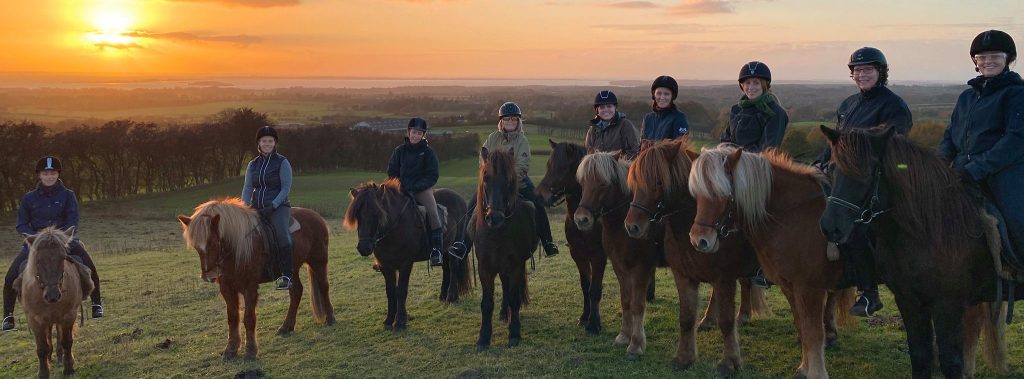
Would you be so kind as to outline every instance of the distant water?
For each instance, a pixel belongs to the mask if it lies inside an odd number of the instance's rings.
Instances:
[[[218,87],[248,89],[290,88],[294,87],[317,88],[349,88],[356,89],[436,86],[492,87],[497,86],[609,86],[616,87],[641,85],[640,81],[586,80],[564,79],[354,79],[332,78],[215,78],[175,79],[107,79],[63,77],[27,77],[5,76],[0,73],[0,88],[67,88],[71,89],[94,88],[146,89]]]

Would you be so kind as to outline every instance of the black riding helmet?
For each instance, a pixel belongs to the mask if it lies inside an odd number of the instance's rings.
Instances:
[[[258,131],[256,137],[257,142],[261,137],[269,136],[273,137],[276,142],[278,139],[278,135],[276,131],[273,127],[269,126],[262,126]]]
[[[499,119],[502,117],[514,116],[517,117],[522,117],[522,112],[520,108],[516,103],[512,102],[506,102],[499,107],[498,114]]]
[[[1007,53],[1007,66],[1016,59],[1016,51],[1015,44],[1011,36],[1002,31],[996,30],[990,30],[981,33],[976,36],[972,42],[970,50],[970,54],[973,60],[973,55],[986,51],[1000,51]]]
[[[46,156],[37,161],[35,168],[35,172],[38,173],[42,171],[51,170],[59,172],[61,171],[62,167],[61,163],[59,159],[53,156]]]
[[[752,77],[760,78],[765,80],[770,84],[772,80],[772,75],[768,66],[762,62],[756,61],[750,61],[741,68],[738,77],[738,82],[742,83],[746,79]]]
[[[428,127],[427,122],[423,119],[418,117],[414,117],[409,121],[407,129],[414,129],[419,130],[425,133],[428,131]]]
[[[887,85],[888,73],[889,70],[886,58],[879,49],[871,47],[863,47],[853,52],[850,57],[848,63],[848,67],[851,72],[851,78],[853,72],[854,66],[861,65],[873,65],[879,73],[879,77],[876,86],[883,86]]]
[[[650,89],[652,96],[652,101],[654,97],[654,91],[658,88],[666,88],[670,90],[672,94],[672,98],[673,102],[677,97],[678,93],[678,85],[675,79],[670,76],[665,75],[657,77],[652,84]]]
[[[593,103],[594,107],[607,104],[617,105],[617,100],[616,96],[612,91],[608,90],[602,90],[596,95]]]

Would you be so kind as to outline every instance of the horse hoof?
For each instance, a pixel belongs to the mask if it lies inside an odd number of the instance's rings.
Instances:
[[[66,376],[70,376],[74,374],[76,370],[72,369],[66,368],[63,371],[63,375]]]
[[[279,328],[277,332],[277,335],[284,337],[291,335],[291,334],[293,330],[291,329],[285,328],[281,327],[283,328]]]
[[[586,335],[592,337],[600,335],[601,329],[601,328],[597,327],[599,328],[589,328],[585,329],[586,333]]]
[[[737,368],[723,361],[718,364],[717,369],[717,376],[725,378],[731,378],[736,374]]]
[[[247,353],[243,358],[244,361],[251,362],[256,360],[257,358],[257,354],[255,353]]]
[[[517,346],[520,344],[521,340],[520,338],[510,338],[508,343],[508,347],[512,348]]]
[[[798,371],[798,372],[795,373],[794,378],[795,379],[807,379],[807,377],[806,373]]]
[[[736,321],[737,327],[741,327],[745,326],[749,324],[751,320],[750,316],[746,315],[742,315],[742,316],[737,317]]]
[[[336,319],[332,316],[327,317],[327,318],[325,321],[325,325],[328,326],[332,326],[336,323]]]
[[[223,355],[223,360],[228,361],[237,358],[237,352],[224,352]]]
[[[717,328],[717,322],[713,321],[706,320],[701,322],[698,327],[698,331],[706,331],[711,330]]]
[[[689,369],[693,365],[693,361],[683,362],[677,358],[673,358],[671,362],[671,366],[674,371],[684,371]]]
[[[628,345],[629,343],[629,337],[625,336],[626,335],[619,333],[615,338],[613,344],[617,347],[624,347]]]
[[[636,353],[628,352],[625,355],[625,359],[628,361],[635,361],[639,359],[640,358],[640,354]]]
[[[825,349],[830,350],[838,348],[839,344],[839,338],[836,336],[830,336],[832,337],[827,337],[826,340]]]
[[[477,344],[476,347],[476,351],[479,353],[486,351],[488,348],[488,346],[483,344]]]

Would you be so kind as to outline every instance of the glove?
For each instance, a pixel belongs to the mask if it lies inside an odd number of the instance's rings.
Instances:
[[[258,210],[259,215],[264,218],[269,219],[272,215],[274,211],[275,208],[271,206],[267,206]]]
[[[960,182],[965,183],[973,183],[974,179],[967,170],[961,167],[953,168],[954,173]]]

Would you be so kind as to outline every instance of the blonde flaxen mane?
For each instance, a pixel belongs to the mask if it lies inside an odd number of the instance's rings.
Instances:
[[[627,179],[629,168],[629,161],[616,158],[616,153],[604,152],[597,152],[585,156],[580,164],[576,174],[577,181],[585,187],[588,183],[597,183],[607,185],[617,185],[622,194],[630,194],[627,184]]]
[[[253,233],[259,233],[260,226],[257,213],[247,205],[239,198],[228,198],[211,200],[197,206],[191,217],[191,221],[183,233],[184,238],[188,246],[199,251],[205,251],[205,245],[210,235],[210,225],[213,216],[219,215],[219,225],[218,232],[222,239],[225,249],[230,249],[234,254],[236,265],[243,266],[249,263],[253,255]]]

